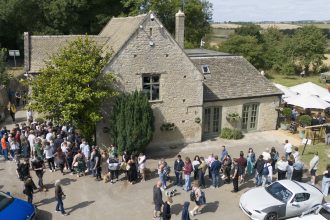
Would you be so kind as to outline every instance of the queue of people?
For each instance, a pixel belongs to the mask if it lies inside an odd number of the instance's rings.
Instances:
[[[130,184],[136,184],[139,180],[146,181],[146,163],[147,157],[142,153],[135,155],[124,151],[119,159],[118,147],[112,144],[110,148],[101,148],[97,146],[90,146],[86,138],[82,138],[71,125],[55,126],[51,123],[33,123],[29,126],[24,123],[20,125],[18,124],[9,132],[4,126],[0,131],[2,153],[6,161],[14,161],[17,165],[17,176],[24,184],[24,192],[29,202],[33,203],[33,192],[39,188],[39,191],[47,191],[43,179],[48,166],[49,173],[60,172],[62,176],[67,174],[81,176],[90,175],[94,177],[96,181],[109,181],[112,185],[120,180],[121,173]],[[250,147],[246,154],[241,150],[237,157],[232,158],[226,147],[222,145],[220,154],[211,154],[206,158],[197,154],[192,160],[188,157],[177,156],[174,162],[174,184],[190,194],[190,200],[196,203],[192,210],[188,211],[188,218],[202,213],[203,207],[206,203],[205,193],[203,191],[208,185],[206,179],[207,173],[210,180],[209,187],[213,189],[219,188],[222,182],[226,184],[233,183],[233,193],[239,192],[239,185],[245,183],[248,179],[255,178],[255,186],[264,186],[270,184],[277,173],[277,180],[287,179],[302,181],[303,170],[305,165],[301,162],[298,148],[294,148],[289,142],[285,140],[284,149],[285,155],[279,155],[278,151],[273,146],[270,151],[267,147],[258,157]],[[159,180],[154,188],[154,218],[159,218],[163,206],[163,219],[170,219],[170,209],[176,189],[169,193],[167,183],[171,178],[171,168],[164,158],[158,162],[157,169]],[[318,169],[319,159],[318,153],[316,152],[309,165],[309,172],[311,176],[311,184],[315,184],[316,174]],[[56,210],[65,215],[62,198],[64,195],[60,188],[60,182],[56,182],[56,199],[57,203]],[[328,165],[327,170],[323,173],[322,188],[324,195],[328,194],[330,179],[330,169]],[[35,171],[38,181],[36,186],[30,174],[30,169]],[[168,197],[164,203],[162,197],[164,191]],[[189,202],[183,207],[188,210]]]
[[[196,204],[194,208],[187,212],[189,206],[189,202],[184,203],[182,214],[182,219],[202,213],[202,209],[205,204],[205,193],[201,190],[207,187],[205,180],[208,169],[208,177],[210,180],[209,188],[214,189],[219,187],[222,180],[224,184],[233,183],[233,188],[232,192],[235,193],[239,191],[239,185],[245,183],[248,179],[255,178],[255,186],[265,186],[271,184],[275,179],[280,180],[286,179],[303,182],[303,171],[305,166],[300,159],[299,149],[293,146],[286,140],[284,144],[284,155],[280,155],[275,147],[267,148],[257,157],[252,148],[249,148],[245,158],[244,151],[240,151],[238,158],[232,158],[224,145],[219,155],[210,154],[207,159],[198,155],[194,156],[194,160],[192,162],[188,156],[183,159],[181,155],[177,155],[174,164],[174,187],[182,188],[183,190],[191,193],[190,197]],[[165,181],[170,178],[169,168],[165,159],[161,159],[158,164],[158,168],[159,182],[155,185],[154,192],[154,200],[155,206],[154,219],[159,219],[161,210],[161,204],[165,204],[160,198],[161,192],[165,192],[165,196],[170,196],[166,190],[168,188]],[[319,162],[319,157],[316,151],[309,165],[309,174],[311,178],[310,184],[314,185]],[[330,164],[327,169],[323,174],[322,185],[322,191],[327,197],[330,183]]]

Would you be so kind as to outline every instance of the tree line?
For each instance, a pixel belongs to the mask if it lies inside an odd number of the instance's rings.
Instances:
[[[328,68],[322,62],[327,58],[323,55],[326,53],[327,41],[326,35],[317,27],[310,25],[297,29],[291,33],[287,33],[274,27],[262,30],[260,26],[253,24],[248,24],[236,29],[234,34],[230,36],[228,40],[218,46],[218,50],[234,54],[238,54],[243,56],[257,68],[261,70],[272,70],[284,74],[293,74],[305,71],[306,74],[311,73],[317,73]]]
[[[210,26],[208,22],[212,17],[212,6],[208,1],[196,0],[98,0],[0,0],[0,46],[9,49],[23,49],[23,32],[30,32],[35,35],[72,34],[98,34],[111,17],[134,15],[146,13],[152,10],[154,11],[167,29],[173,34],[175,29],[175,14],[179,8],[183,8],[186,15],[186,44],[189,46],[198,46],[202,37],[210,31]]]

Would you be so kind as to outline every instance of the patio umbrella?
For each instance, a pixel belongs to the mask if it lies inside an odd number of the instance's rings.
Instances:
[[[299,95],[292,96],[285,98],[284,97],[284,101],[291,105],[292,105],[304,108],[304,109],[308,108],[315,109],[325,109],[330,107],[330,103],[327,102],[323,100],[316,96],[303,94],[299,94]]]
[[[282,96],[283,99],[288,97],[297,95],[297,93],[293,91],[289,88],[280,84],[278,84],[274,83],[275,86],[284,93]]]
[[[330,94],[328,90],[322,87],[311,82],[306,82],[289,88],[290,90],[300,94],[312,95],[317,96],[322,99],[328,102],[330,102]]]

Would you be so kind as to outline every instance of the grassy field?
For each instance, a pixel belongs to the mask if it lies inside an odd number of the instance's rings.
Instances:
[[[300,146],[299,149],[300,154],[301,158],[305,165],[305,168],[309,168],[309,163],[310,161],[313,157],[315,152],[317,151],[319,155],[320,159],[317,172],[317,175],[320,175],[325,171],[327,164],[330,164],[330,160],[328,156],[330,153],[330,147],[326,145],[322,144],[318,144],[316,145],[307,145],[305,150],[304,155],[302,155],[303,147],[304,146]]]
[[[306,77],[302,77],[295,75],[283,75],[279,74],[269,73],[268,75],[267,73],[267,78],[271,80],[272,82],[276,83],[289,87],[297,85],[303,83],[308,82],[312,82],[325,88],[327,88],[327,84],[320,82],[320,80],[319,75],[314,75]]]

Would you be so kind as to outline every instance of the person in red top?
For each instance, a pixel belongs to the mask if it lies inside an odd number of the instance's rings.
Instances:
[[[19,147],[21,144],[21,140],[20,139],[21,133],[18,129],[16,132],[15,139],[18,144],[19,142]]]
[[[1,140],[1,144],[2,150],[5,160],[8,160],[8,150],[7,137],[8,136],[4,135]]]
[[[330,86],[329,84],[327,88],[328,90],[330,93]]]
[[[192,164],[190,158],[188,157],[185,158],[185,163],[183,169],[185,180],[185,186],[184,190],[186,190],[188,192],[191,188],[191,181],[190,177],[191,173],[193,170]]]

